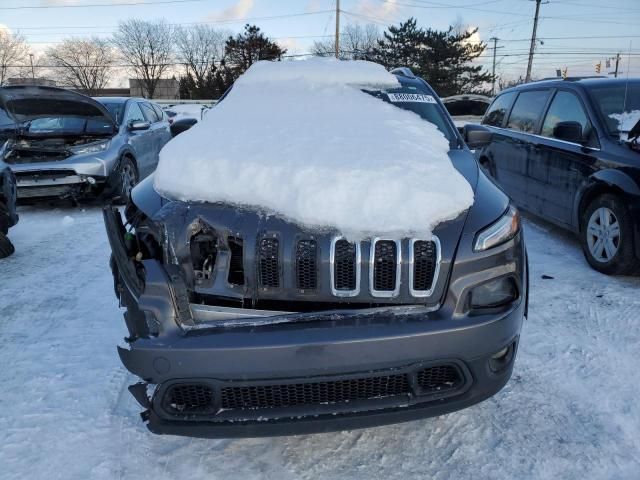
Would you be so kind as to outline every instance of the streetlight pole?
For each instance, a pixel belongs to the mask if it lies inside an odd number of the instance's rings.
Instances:
[[[35,84],[35,75],[33,61],[33,56],[35,56],[31,53],[29,53],[32,76],[32,79]]]
[[[496,78],[495,74],[496,60],[496,54],[498,37],[493,37],[489,40],[493,41],[494,45],[493,50],[493,57],[492,78],[492,96],[496,95],[495,94],[495,84]]]

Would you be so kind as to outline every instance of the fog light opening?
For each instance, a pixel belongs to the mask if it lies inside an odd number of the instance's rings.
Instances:
[[[489,360],[489,364],[490,370],[494,373],[498,373],[503,371],[508,368],[511,363],[513,359],[515,347],[515,342],[510,345],[496,352],[491,356]]]

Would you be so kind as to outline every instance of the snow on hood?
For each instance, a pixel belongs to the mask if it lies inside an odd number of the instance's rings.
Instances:
[[[434,227],[445,220],[453,219],[473,204],[473,191],[466,179],[454,168],[448,156],[449,142],[436,127],[413,113],[394,106],[361,91],[359,85],[399,87],[397,79],[378,65],[369,62],[316,59],[307,61],[257,62],[238,80],[226,98],[210,111],[202,121],[167,144],[162,151],[154,182],[157,191],[168,197],[186,201],[221,202],[252,207],[284,217],[310,228],[334,227],[353,241],[373,235],[401,238],[414,235],[429,238]]]

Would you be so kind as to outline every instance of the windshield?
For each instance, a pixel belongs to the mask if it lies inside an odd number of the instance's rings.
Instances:
[[[589,93],[599,112],[604,120],[609,134],[616,136],[621,132],[620,123],[622,114],[630,114],[633,112],[640,112],[640,81],[630,81],[612,84],[595,85],[588,88]],[[629,127],[625,126],[625,130],[630,129],[633,125]]]
[[[22,133],[26,133],[38,135],[48,135],[52,134],[69,135],[85,134],[102,135],[112,134],[113,126],[105,117],[95,119],[83,117],[52,117],[41,117],[26,121],[20,124],[20,129]]]
[[[444,113],[433,96],[419,90],[415,87],[408,86],[404,86],[400,88],[381,91],[372,91],[366,90],[364,91],[384,101],[402,109],[411,111],[419,115],[423,119],[435,125],[442,134],[448,139],[450,143],[457,141],[456,137],[445,117]]]
[[[115,120],[118,125],[122,124],[123,114],[124,116],[124,110],[125,104],[122,102],[101,102],[104,106],[109,112]]]

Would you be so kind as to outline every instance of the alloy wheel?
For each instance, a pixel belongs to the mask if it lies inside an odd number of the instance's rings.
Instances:
[[[611,261],[618,251],[620,244],[621,235],[619,222],[612,210],[606,207],[600,207],[593,212],[589,219],[587,227],[587,243],[591,256],[597,261],[603,263]]]

